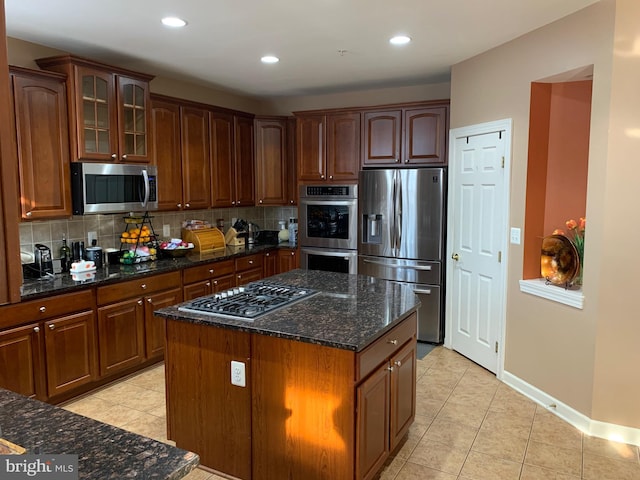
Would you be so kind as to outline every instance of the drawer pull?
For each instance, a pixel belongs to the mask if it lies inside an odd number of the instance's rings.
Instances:
[[[395,339],[393,340],[389,340],[387,343],[394,345],[397,345],[398,341]]]
[[[399,360],[398,360],[394,362],[394,365],[398,367],[400,367],[402,364],[403,363]]]
[[[147,287],[147,285],[146,284],[142,284],[141,287],[142,289],[146,289]]]
[[[249,260],[248,264],[249,263],[251,265],[253,265],[254,261],[253,260]]]
[[[147,302],[150,304],[152,304],[153,303],[151,298],[147,298]]]
[[[209,273],[212,274],[214,273],[214,269],[209,269]]]
[[[208,288],[209,286],[210,288],[211,284],[210,282],[206,282],[205,284]]]
[[[46,307],[45,306],[41,306],[40,308],[39,306],[39,310],[41,313],[45,313],[46,309]]]
[[[137,304],[141,306],[143,305],[143,301],[142,300],[138,300]]]
[[[35,333],[39,333],[40,332],[40,328],[36,326],[37,327],[33,327],[35,328],[33,329]]]
[[[54,330],[55,329],[55,325],[53,324],[49,324],[48,326],[50,330]]]

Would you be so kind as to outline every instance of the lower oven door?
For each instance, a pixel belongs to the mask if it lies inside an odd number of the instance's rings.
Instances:
[[[302,269],[327,271],[353,274],[357,274],[357,261],[358,259],[356,250],[331,249],[300,247],[300,265]]]

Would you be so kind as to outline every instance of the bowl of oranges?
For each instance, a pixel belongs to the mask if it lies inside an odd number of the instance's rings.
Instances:
[[[120,239],[121,243],[130,244],[143,244],[148,243],[154,240],[152,233],[148,226],[144,225],[141,227],[136,227],[125,231],[121,233]]]

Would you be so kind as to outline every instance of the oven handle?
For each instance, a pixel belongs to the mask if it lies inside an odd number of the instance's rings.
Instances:
[[[301,248],[301,253],[313,254],[326,256],[337,257],[343,257],[346,259],[352,258],[357,256],[357,251],[349,252],[339,252],[322,249]]]
[[[410,265],[390,264],[383,261],[378,261],[366,259],[362,259],[364,263],[369,263],[383,266],[396,269],[410,269],[422,271],[431,271],[433,266],[429,265]]]

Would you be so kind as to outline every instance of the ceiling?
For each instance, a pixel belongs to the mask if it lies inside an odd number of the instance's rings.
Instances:
[[[123,67],[156,75],[189,80],[202,85],[255,97],[309,95],[375,88],[449,82],[450,66],[592,4],[598,0],[300,0],[5,0],[8,36],[59,49]],[[162,25],[159,20],[166,15],[182,16],[189,24],[181,29],[171,29]],[[412,43],[402,46],[389,45],[388,38],[399,33],[410,35]],[[278,64],[264,65],[259,59],[268,53],[281,58]]]

